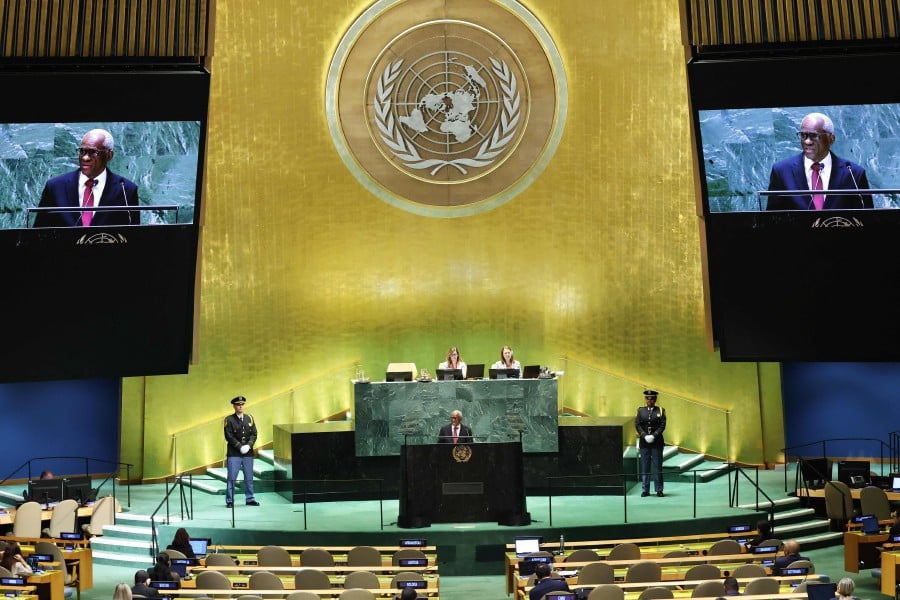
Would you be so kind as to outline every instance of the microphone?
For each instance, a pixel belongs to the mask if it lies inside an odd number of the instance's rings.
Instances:
[[[128,202],[126,191],[124,184],[124,182],[120,182],[121,187],[123,192],[123,197],[125,201],[125,206],[127,207],[129,205]],[[128,221],[128,225],[131,225],[132,223],[131,211],[125,211],[127,215]]]
[[[847,164],[846,167],[850,175],[854,185],[854,187],[858,192],[860,188],[858,185],[852,170],[852,166],[849,164]],[[865,208],[864,201],[861,194],[857,194],[861,204],[860,208],[863,209]]]

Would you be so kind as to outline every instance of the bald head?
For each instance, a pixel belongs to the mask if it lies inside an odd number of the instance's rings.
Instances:
[[[795,540],[789,540],[784,543],[783,550],[785,555],[794,555],[798,553],[800,549],[800,544]]]

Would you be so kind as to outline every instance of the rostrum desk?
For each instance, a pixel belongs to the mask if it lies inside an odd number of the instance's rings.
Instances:
[[[494,521],[504,525],[527,525],[531,521],[526,509],[522,464],[522,447],[520,442],[497,443],[404,445],[401,449],[401,491],[398,527],[424,527],[433,522],[475,522]]]

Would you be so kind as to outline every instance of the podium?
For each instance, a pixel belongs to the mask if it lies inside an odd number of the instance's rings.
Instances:
[[[433,522],[478,522],[495,521],[499,524],[514,526],[530,524],[530,515],[526,512],[521,441],[494,443],[406,445],[401,446],[401,484],[398,523],[399,527],[427,527]]]

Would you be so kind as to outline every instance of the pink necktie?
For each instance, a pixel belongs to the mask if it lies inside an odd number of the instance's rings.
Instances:
[[[823,190],[823,184],[819,173],[822,166],[821,163],[815,162],[812,166],[812,190]],[[813,203],[816,210],[822,210],[824,205],[825,197],[823,194],[813,194]]]
[[[85,188],[83,196],[82,208],[94,207],[94,198],[92,189],[95,184],[95,180],[91,179],[88,179],[85,184]],[[90,226],[93,214],[93,213],[85,210],[82,214],[81,221],[84,226]]]
[[[453,441],[454,443],[458,443],[458,427],[454,426],[453,431]]]

